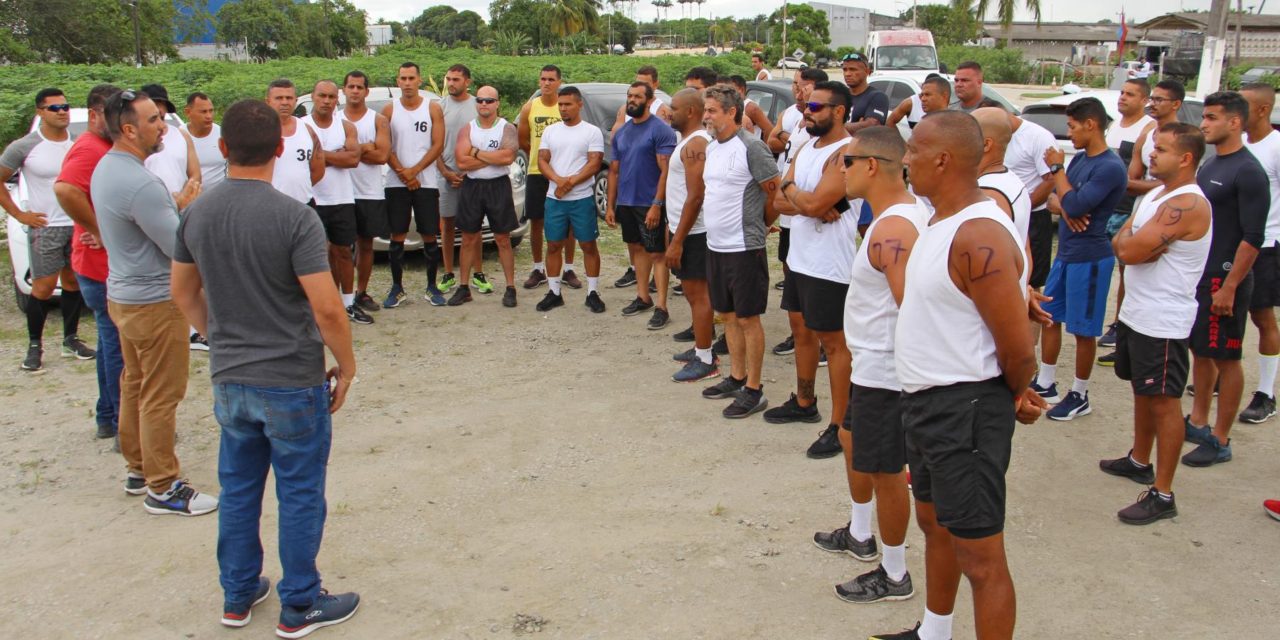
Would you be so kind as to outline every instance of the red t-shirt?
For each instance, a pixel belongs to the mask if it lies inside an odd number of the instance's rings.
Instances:
[[[85,133],[77,138],[65,157],[57,182],[65,182],[81,190],[90,197],[90,183],[94,170],[101,159],[110,150],[112,143],[108,140],[91,133]],[[81,242],[80,237],[86,230],[77,223],[74,227],[71,266],[76,273],[101,282],[106,282],[108,275],[108,258],[105,248],[93,248]]]

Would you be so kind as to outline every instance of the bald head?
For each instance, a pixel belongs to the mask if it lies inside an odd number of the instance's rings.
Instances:
[[[926,122],[932,122],[931,126],[925,128],[925,136],[922,146],[930,146],[941,152],[945,152],[955,159],[959,167],[968,167],[976,171],[980,161],[983,147],[983,132],[974,117],[961,111],[948,110],[926,115],[913,133],[913,137],[920,135],[919,127]]]
[[[984,143],[982,131],[975,119],[965,112],[948,110],[928,114],[915,128],[907,145],[906,163],[912,185],[917,194],[930,198],[945,197],[976,190]]]
[[[497,89],[490,85],[484,85],[476,93],[476,98],[492,98],[497,99],[499,96]]]
[[[691,133],[693,129],[701,127],[705,103],[702,91],[691,88],[685,88],[676,93],[672,98],[671,106],[672,120],[673,127],[679,131],[686,134]]]
[[[338,88],[336,83],[330,80],[319,80],[314,84],[312,93],[322,92],[323,93],[336,93]]]
[[[677,110],[693,107],[700,113],[703,109],[705,103],[701,91],[694,88],[686,88],[679,91],[673,96],[671,105],[672,109]]]
[[[971,115],[978,122],[984,139],[991,139],[991,148],[985,150],[984,155],[993,155],[1002,158],[1011,139],[1012,131],[1008,113],[1001,108],[991,107],[976,109]]]

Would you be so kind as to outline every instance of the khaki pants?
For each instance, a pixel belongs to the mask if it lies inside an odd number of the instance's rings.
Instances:
[[[109,314],[119,330],[124,369],[120,382],[119,438],[121,451],[130,472],[143,474],[152,493],[163,493],[181,476],[175,448],[176,410],[185,394],[188,378],[189,348],[189,327],[183,315],[172,301],[138,305],[121,304],[108,300]]]

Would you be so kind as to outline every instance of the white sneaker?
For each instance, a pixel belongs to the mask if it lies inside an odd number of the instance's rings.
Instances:
[[[218,508],[218,499],[197,491],[183,480],[175,480],[169,490],[162,494],[157,494],[148,489],[144,504],[145,509],[150,513],[156,515],[168,515],[197,516],[212,512]]]

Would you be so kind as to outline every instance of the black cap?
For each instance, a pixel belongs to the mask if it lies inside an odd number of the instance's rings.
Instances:
[[[170,113],[177,113],[176,106],[169,99],[167,91],[162,85],[156,84],[149,84],[142,87],[140,90],[152,98],[155,102],[164,104]]]

